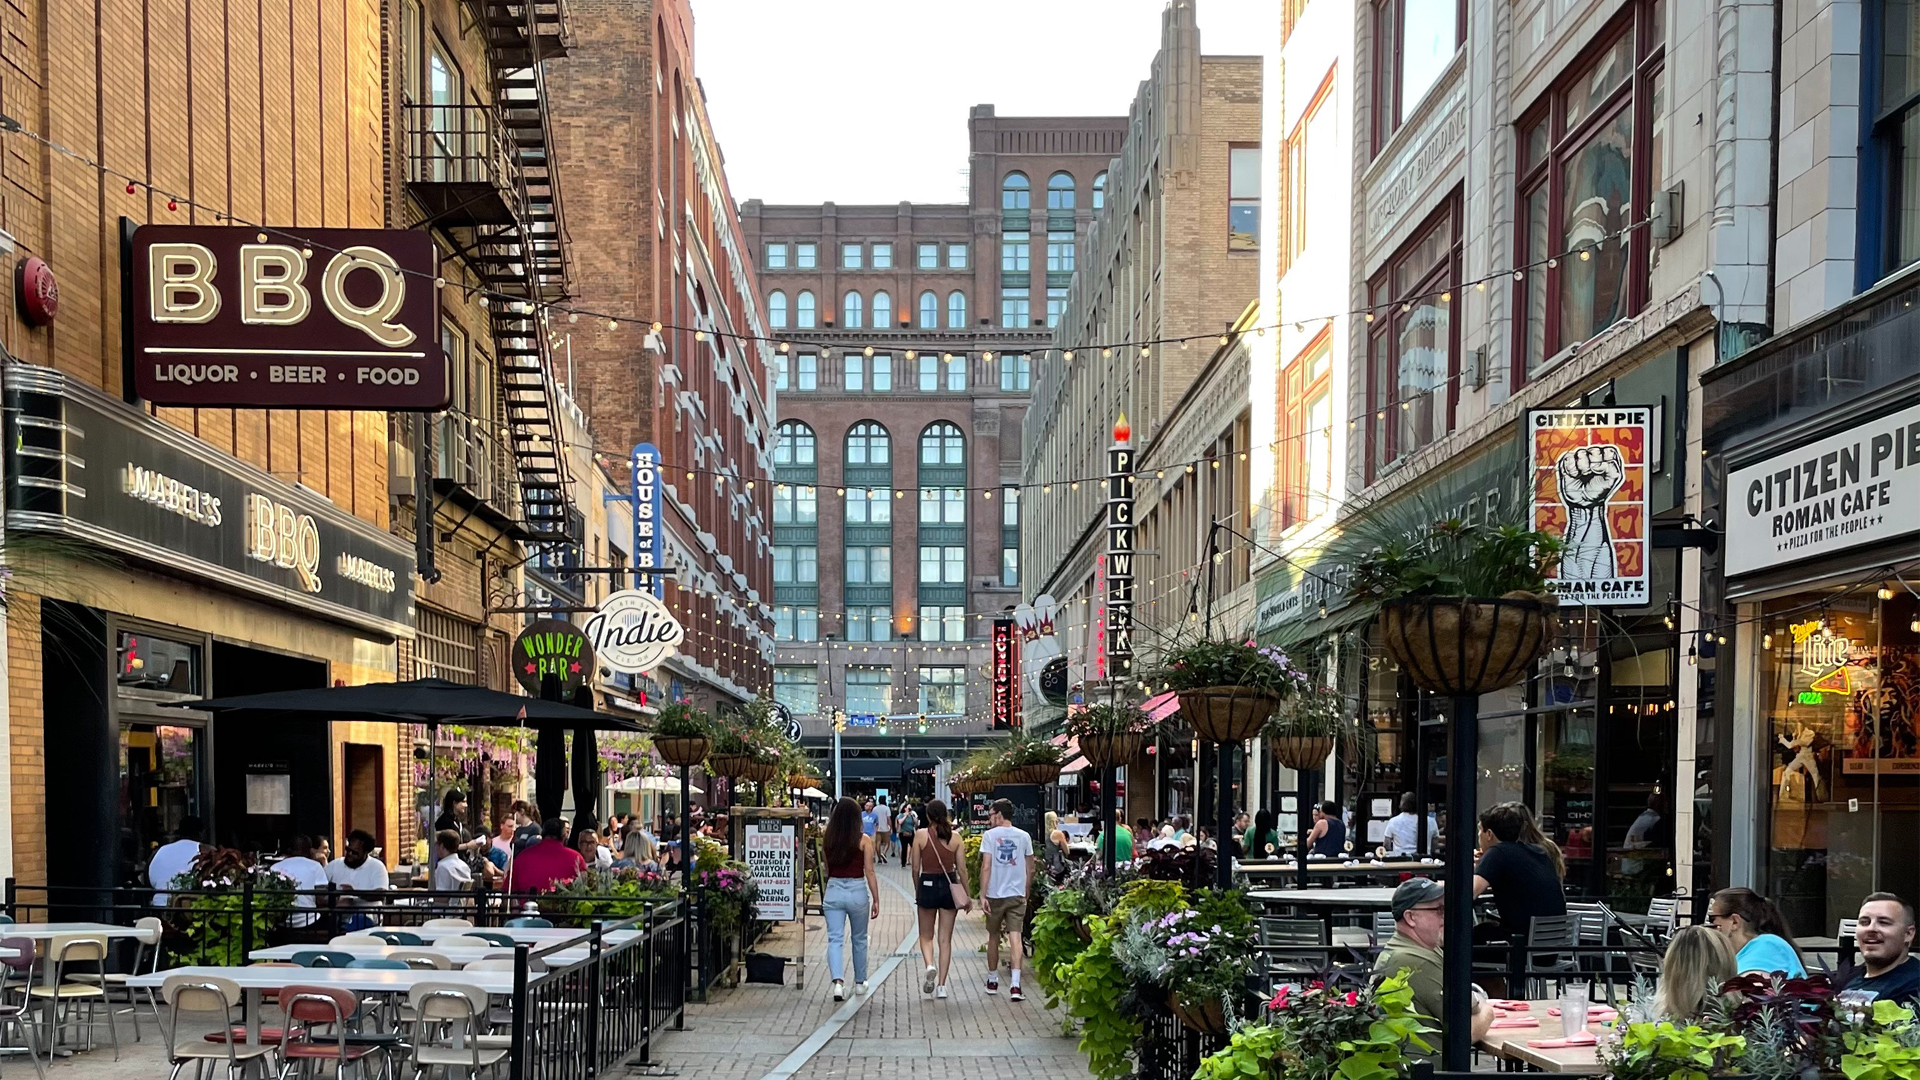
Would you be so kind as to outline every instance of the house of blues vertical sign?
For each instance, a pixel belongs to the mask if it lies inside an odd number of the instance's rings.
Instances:
[[[1105,603],[1106,652],[1109,676],[1118,679],[1131,677],[1134,588],[1134,451],[1130,444],[1130,428],[1123,412],[1113,427],[1114,441],[1108,452],[1107,500],[1107,545]]]
[[[652,443],[643,443],[634,446],[631,457],[631,488],[633,512],[633,567],[641,573],[638,583],[641,588],[652,592],[655,597],[664,597],[664,577],[644,573],[662,566],[664,553],[663,537],[660,531],[660,453]]]

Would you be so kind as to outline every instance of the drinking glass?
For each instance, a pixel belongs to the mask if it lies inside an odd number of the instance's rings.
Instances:
[[[1564,989],[1559,1003],[1563,1028],[1563,1037],[1570,1037],[1586,1032],[1589,1007],[1589,987],[1585,984],[1569,984]]]

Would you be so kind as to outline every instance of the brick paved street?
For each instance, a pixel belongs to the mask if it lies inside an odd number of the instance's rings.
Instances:
[[[750,985],[716,991],[711,1002],[689,1006],[686,1031],[667,1031],[658,1042],[652,1060],[676,1073],[681,1080],[863,1080],[1017,1080],[1084,1077],[1087,1070],[1072,1038],[1060,1036],[1060,1015],[1046,1010],[1037,989],[1020,1005],[1000,996],[984,994],[984,929],[980,915],[962,916],[956,927],[950,998],[942,1001],[920,995],[920,962],[905,870],[893,864],[882,868],[882,914],[871,930],[870,978],[876,980],[870,997],[835,1006],[825,963],[825,925],[817,915],[809,919],[807,988],[795,989],[792,964],[786,986]],[[144,1042],[134,1045],[128,1019],[122,1015],[120,1061],[106,1047],[55,1062],[51,1075],[76,1080],[145,1080],[166,1075],[165,1050],[150,1021],[144,1023]],[[767,950],[791,956],[795,931],[791,925],[766,943]],[[15,1057],[0,1062],[12,1078],[30,1074],[30,1065]],[[809,1055],[797,1052],[824,1028],[828,1032]],[[189,1019],[195,1027],[216,1026],[218,1020]],[[889,970],[886,964],[898,953],[904,957]]]

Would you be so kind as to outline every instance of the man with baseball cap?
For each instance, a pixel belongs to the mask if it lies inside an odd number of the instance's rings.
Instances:
[[[1415,1011],[1427,1018],[1434,1031],[1421,1038],[1436,1049],[1442,1045],[1443,1001],[1443,975],[1442,942],[1444,926],[1443,886],[1429,878],[1412,878],[1402,883],[1392,896],[1391,907],[1395,920],[1395,933],[1386,943],[1373,968],[1376,980],[1389,977],[1403,970],[1408,973]],[[1481,996],[1476,993],[1472,1015],[1472,1039],[1476,1042],[1486,1034],[1493,1020],[1492,1010]]]

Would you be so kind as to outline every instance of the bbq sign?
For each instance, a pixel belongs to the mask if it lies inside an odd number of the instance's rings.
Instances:
[[[136,389],[139,396],[157,405],[419,411],[443,409],[450,399],[446,364],[439,343],[436,250],[424,230],[303,229],[298,239],[244,227],[145,225],[134,232],[131,248],[133,286],[127,301]]]
[[[1920,405],[1855,425],[1845,432],[1729,472],[1727,486],[1726,574],[1733,575],[1834,553],[1920,531]]]

